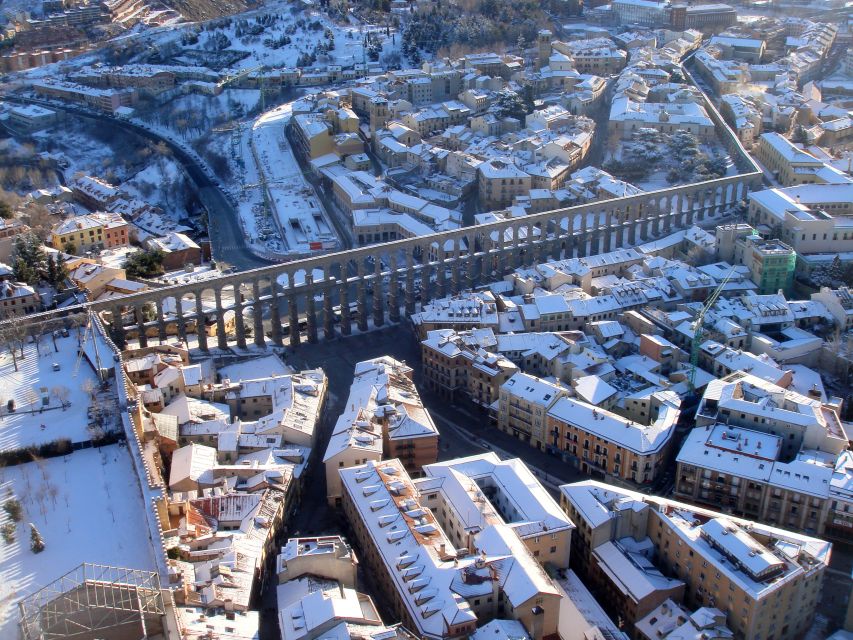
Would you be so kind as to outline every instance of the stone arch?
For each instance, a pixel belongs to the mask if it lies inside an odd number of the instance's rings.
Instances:
[[[715,188],[715,193],[714,206],[712,211],[712,215],[717,216],[722,212],[727,201],[726,196],[726,185],[720,185]]]
[[[207,351],[211,340],[216,338],[217,334],[217,329],[220,312],[216,305],[216,301],[214,290],[209,287],[203,287],[196,292],[195,300],[196,312],[195,310],[196,335],[199,346],[202,350]]]
[[[156,337],[161,345],[170,339],[169,338],[177,335],[177,311],[178,297],[175,295],[164,295],[156,301],[157,309],[157,332]],[[149,333],[149,337],[154,337]]]
[[[253,331],[255,342],[258,346],[264,346],[267,338],[273,338],[273,309],[277,306],[278,298],[274,289],[276,285],[276,278],[271,275],[261,275],[252,283],[253,298],[252,302],[253,310]]]
[[[725,195],[724,204],[726,209],[732,206],[736,201],[736,197],[737,183],[728,183],[725,187]]]
[[[178,292],[175,297],[176,303],[176,312],[177,334],[184,342],[189,342],[190,336],[195,335],[197,324],[195,319],[196,311],[196,293],[191,290]]]
[[[221,310],[220,316],[223,322],[222,329],[222,338],[220,341],[219,346],[223,348],[227,347],[227,340],[231,339],[235,336],[237,328],[238,285],[232,282],[228,282],[215,291],[219,298],[218,305]]]

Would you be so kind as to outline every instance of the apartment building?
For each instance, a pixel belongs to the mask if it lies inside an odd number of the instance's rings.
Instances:
[[[694,57],[699,74],[709,83],[715,92],[719,95],[736,93],[741,86],[748,84],[751,79],[749,65],[744,62],[722,58],[719,47],[714,47],[697,51]]]
[[[551,105],[541,109],[535,110],[526,116],[525,121],[526,128],[536,131],[555,129],[568,125],[576,119],[571,113],[559,105]]]
[[[254,379],[235,382],[228,380],[205,389],[204,396],[229,406],[230,415],[246,423],[254,423],[253,431],[268,436],[281,435],[290,443],[313,448],[317,443],[316,424],[325,402],[329,382],[321,369],[303,371],[289,375]]]
[[[597,591],[606,593],[605,608],[624,616],[632,629],[642,617],[638,613],[653,609],[669,598],[691,610],[712,606],[725,614],[725,624],[738,639],[791,640],[802,637],[811,624],[831,548],[830,543],[799,533],[795,533],[660,497],[650,496],[592,480],[561,486],[561,505],[578,527],[573,536],[572,565]]]
[[[757,235],[747,235],[738,240],[736,251],[740,258],[740,262],[749,269],[750,279],[758,285],[757,294],[762,295],[775,293],[781,290],[790,294],[793,286],[797,260],[796,253],[792,247],[778,240],[772,239],[765,239]]]
[[[837,289],[833,289],[828,287],[821,287],[820,291],[812,294],[811,299],[823,303],[842,332],[853,328],[853,290],[845,286],[843,286]]]
[[[692,613],[684,607],[669,599],[653,610],[644,618],[636,623],[634,631],[637,640],[679,640],[683,639],[708,640],[730,640],[734,638],[734,634],[725,624],[726,617],[724,613],[715,607],[701,607]]]
[[[344,411],[335,423],[323,460],[326,472],[327,498],[333,506],[340,506],[342,494],[339,471],[372,461],[377,462],[385,458],[398,458],[411,475],[420,475],[424,465],[435,462],[438,456],[438,430],[421,400],[412,380],[412,368],[390,357],[385,356],[356,363],[353,381]]]
[[[505,384],[500,387],[497,425],[499,429],[541,450],[546,448],[550,443],[547,431],[547,415],[549,411],[561,397],[565,395],[566,389],[536,377],[520,372],[512,376]]]
[[[0,281],[0,319],[6,319],[13,318],[35,313],[41,309],[41,302],[39,294],[33,287],[22,282],[5,281]]]
[[[639,408],[626,417],[573,397],[560,397],[547,412],[548,444],[558,451],[568,454],[582,472],[595,476],[642,484],[653,483],[666,468],[680,411],[680,399],[672,392],[655,392],[642,402],[646,410]],[[599,379],[594,379],[596,385],[607,384]],[[587,393],[594,398],[594,393]]]
[[[786,389],[745,371],[738,371],[709,383],[706,389],[696,414],[696,427],[711,426],[722,423],[780,436],[782,440],[780,459],[790,461],[803,449],[818,450],[838,455],[847,448],[848,438],[840,418],[841,400],[836,397],[825,402],[818,396],[804,395],[790,388]]]
[[[753,102],[737,94],[725,94],[720,99],[720,110],[727,122],[732,128],[741,142],[747,149],[751,149],[756,139],[761,132],[762,120],[761,113]]]
[[[69,75],[69,79],[79,83],[95,87],[132,88],[139,90],[141,94],[155,96],[175,88],[178,80],[198,80],[216,83],[220,77],[214,72],[196,67],[164,66],[140,64],[129,64],[120,66],[102,68],[90,67],[84,67]]]
[[[801,450],[793,460],[781,460],[783,437],[740,427],[719,424],[694,429],[688,436],[678,454],[675,493],[678,498],[723,509],[736,515],[804,532],[812,535],[850,542],[853,538],[848,527],[853,515],[853,486],[847,468],[850,464],[850,452],[844,451],[840,455],[818,450]]]
[[[32,83],[33,88],[38,95],[78,103],[113,114],[122,107],[132,107],[138,102],[138,92],[131,88],[118,89],[110,88],[96,88],[68,82],[47,80]]]
[[[478,185],[478,192],[481,206],[488,209],[497,209],[507,207],[512,204],[515,197],[528,194],[532,185],[532,179],[527,173],[508,160],[493,159],[482,163],[477,167]]]
[[[56,111],[36,105],[16,105],[9,109],[9,125],[20,131],[27,132],[34,132],[52,126],[59,118]]]
[[[457,296],[435,300],[425,304],[419,312],[412,315],[411,320],[420,340],[426,339],[430,331],[449,328],[458,331],[480,328],[489,328],[496,330],[499,326],[499,315],[495,296],[489,291],[481,292],[465,292]]]
[[[163,267],[167,271],[186,267],[188,265],[200,265],[204,259],[204,254],[200,246],[185,234],[176,232],[172,232],[164,236],[147,239],[147,246],[152,249],[159,250],[163,255]]]
[[[710,140],[716,135],[714,124],[701,104],[693,102],[671,103],[636,102],[623,95],[612,100],[610,115],[611,136],[628,140],[636,130],[643,128],[651,128],[664,133],[673,133],[677,131],[688,131],[701,140]]]
[[[434,230],[411,215],[383,209],[353,209],[352,214],[354,235],[361,246],[370,244],[410,238],[432,234]]]
[[[711,32],[718,32],[736,23],[737,19],[737,13],[735,8],[727,4],[715,3],[713,4],[694,4],[690,5],[676,4],[671,7],[670,23],[674,30],[695,29],[706,33]]]
[[[665,2],[657,2],[653,0],[614,0],[611,5],[619,24],[633,24],[648,27],[658,27],[669,23],[669,4]]]
[[[292,129],[296,149],[309,161],[334,152],[334,143],[331,124],[327,121],[324,115],[316,113],[296,114],[292,120]]]
[[[358,559],[351,547],[342,536],[326,536],[290,538],[277,556],[276,570],[279,584],[311,575],[334,580],[345,587],[354,588],[357,582]]]
[[[127,246],[129,242],[129,226],[120,215],[107,213],[92,213],[69,218],[53,227],[51,234],[51,243],[54,249],[76,253]]]
[[[90,176],[81,176],[75,180],[71,186],[72,190],[72,195],[75,200],[90,210],[107,210],[122,197],[122,193],[120,189],[98,178]]]
[[[566,42],[557,41],[552,43],[553,49],[558,52],[567,56],[571,59],[572,65],[578,72],[586,74],[593,74],[606,77],[619,72],[627,65],[627,53],[619,48],[614,41],[609,38],[593,38]]]
[[[817,184],[837,182],[836,174],[828,169],[824,163],[809,153],[801,149],[780,134],[773,132],[763,133],[759,138],[755,153],[756,157],[775,177],[785,187],[803,184]]]
[[[780,189],[767,189],[748,194],[749,206],[747,216],[747,222],[758,229],[762,235],[772,235],[793,248],[798,255],[843,253],[849,250],[849,241],[853,239],[853,184],[818,184],[802,185]]]
[[[457,548],[474,548],[477,534],[492,525],[506,525],[515,532],[538,562],[557,569],[569,569],[571,538],[575,526],[520,459],[502,460],[493,452],[431,464],[424,467],[424,477],[414,481],[422,496],[422,504],[431,509]]]
[[[394,617],[419,637],[438,638],[464,637],[473,634],[478,626],[495,619],[517,620],[532,640],[540,640],[558,632],[561,594],[518,533],[519,527],[505,518],[497,507],[491,509],[488,495],[474,480],[457,477],[450,469],[484,464],[463,459],[435,469],[435,474],[414,482],[399,460],[372,462],[339,471],[343,490],[343,509],[361,549],[361,560],[392,609]],[[453,538],[471,540],[468,547],[457,547]],[[473,516],[473,526],[463,534],[458,530]],[[470,502],[482,508],[483,512],[470,513]],[[565,519],[557,519],[564,527],[568,526]],[[487,476],[481,481],[490,489]],[[438,516],[451,528],[450,534]],[[439,516],[428,504],[436,506]]]
[[[498,399],[501,386],[518,371],[518,367],[502,355],[492,352],[497,342],[491,329],[476,329],[469,332],[458,333],[451,329],[440,329],[427,332],[427,338],[421,342],[422,372],[428,388],[451,401],[463,395],[482,407],[489,407]]]

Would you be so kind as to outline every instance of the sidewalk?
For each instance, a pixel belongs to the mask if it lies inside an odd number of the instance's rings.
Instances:
[[[518,458],[523,460],[539,480],[551,490],[558,491],[560,485],[579,481],[589,478],[572,465],[558,457],[536,449],[492,426],[485,412],[472,413],[476,408],[469,409],[465,400],[458,401],[451,405],[444,399],[439,398],[419,384],[420,395],[425,406],[438,424],[439,430],[449,428],[470,441],[472,445],[482,449],[494,451],[501,459]]]

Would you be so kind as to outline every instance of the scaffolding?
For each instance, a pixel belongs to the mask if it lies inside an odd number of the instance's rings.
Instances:
[[[87,563],[83,563],[71,571],[19,602],[21,634],[24,640],[52,640],[60,638],[84,640],[124,635],[121,631],[126,630],[138,638],[145,638],[162,633],[162,618],[166,614],[158,575],[154,572]]]

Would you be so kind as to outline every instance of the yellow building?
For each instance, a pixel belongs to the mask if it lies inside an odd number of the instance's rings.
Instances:
[[[56,250],[67,251],[73,247],[73,253],[84,253],[88,251],[129,245],[129,226],[120,215],[105,213],[94,213],[69,218],[55,226],[52,230],[51,244]]]

